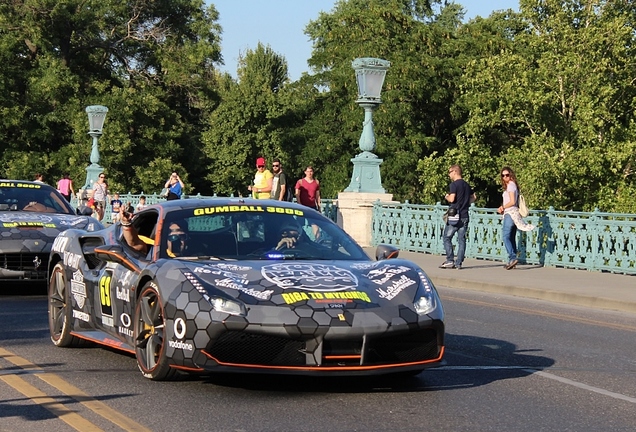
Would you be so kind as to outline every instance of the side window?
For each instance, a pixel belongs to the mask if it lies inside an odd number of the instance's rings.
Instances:
[[[158,214],[155,212],[146,212],[136,217],[132,221],[133,226],[136,228],[140,239],[149,245],[148,250],[149,250],[148,257],[150,257],[154,243],[154,238],[156,231],[156,227],[158,218]],[[127,245],[123,235],[123,230],[120,230],[119,237],[120,241],[123,245]]]

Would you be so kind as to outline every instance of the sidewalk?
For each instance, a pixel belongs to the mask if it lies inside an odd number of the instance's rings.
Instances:
[[[513,270],[504,270],[502,262],[473,259],[465,259],[462,269],[442,269],[438,266],[445,260],[445,256],[401,251],[399,257],[415,262],[425,271],[437,287],[446,287],[512,295],[581,306],[630,312],[636,312],[636,276],[625,275],[529,265],[519,265]],[[364,248],[368,255],[374,259],[375,255],[375,248]]]

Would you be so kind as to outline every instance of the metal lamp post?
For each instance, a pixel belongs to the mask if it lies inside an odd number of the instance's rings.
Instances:
[[[390,66],[390,62],[382,59],[374,58],[357,58],[351,64],[355,71],[358,88],[358,98],[356,102],[365,110],[365,118],[363,124],[363,130],[359,142],[359,148],[363,151],[351,160],[354,166],[353,173],[350,185],[346,188],[344,192],[359,192],[382,193],[386,192],[382,186],[379,167],[383,160],[378,158],[373,152],[376,143],[372,118],[373,112],[381,104],[380,94],[387,71]]]
[[[82,189],[85,191],[89,190],[97,179],[99,174],[104,170],[99,164],[98,138],[102,135],[102,131],[108,109],[107,107],[99,105],[94,105],[92,106],[88,106],[85,110],[88,116],[89,124],[89,130],[88,134],[92,137],[92,148],[90,158],[91,165],[86,168],[87,174],[86,181]]]

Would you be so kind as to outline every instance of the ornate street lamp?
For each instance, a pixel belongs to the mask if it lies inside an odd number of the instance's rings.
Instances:
[[[108,109],[107,107],[99,105],[95,105],[91,106],[87,106],[85,110],[88,116],[89,124],[89,130],[88,134],[92,137],[92,148],[90,158],[91,165],[86,168],[87,174],[86,181],[82,189],[86,191],[91,189],[98,176],[103,170],[99,163],[100,158],[98,148],[98,138],[102,135],[102,131]]]
[[[351,63],[355,71],[358,88],[358,98],[356,102],[365,110],[365,118],[363,124],[363,130],[359,142],[359,148],[363,151],[351,160],[354,166],[353,173],[350,185],[346,188],[344,192],[357,192],[386,193],[382,186],[379,167],[383,160],[378,158],[373,152],[376,143],[372,118],[373,112],[381,104],[380,94],[387,71],[391,62],[376,58],[357,58]]]

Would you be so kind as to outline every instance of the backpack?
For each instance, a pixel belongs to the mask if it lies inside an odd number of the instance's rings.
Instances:
[[[279,174],[286,177],[285,178],[286,184],[286,189],[284,197],[284,201],[292,202],[294,198],[295,194],[294,185],[293,185],[287,181],[287,178],[284,173]]]

